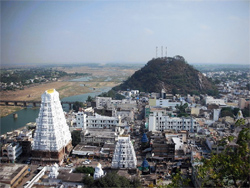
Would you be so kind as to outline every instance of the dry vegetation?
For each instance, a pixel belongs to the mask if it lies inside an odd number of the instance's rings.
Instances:
[[[46,90],[54,88],[55,89],[59,92],[61,98],[77,95],[78,95],[91,92],[91,88],[96,87],[94,88],[107,87],[112,87],[116,85],[117,85],[117,83],[111,82],[100,82],[102,83],[96,82],[71,82],[57,81],[59,82],[55,82],[44,84],[39,85],[27,88],[23,90],[9,91],[1,91],[0,96],[1,100],[27,100],[31,101],[40,100],[42,95]]]
[[[0,117],[3,117],[13,113],[17,111],[22,109],[22,107],[16,106],[10,106],[6,107],[4,106],[0,106]]]
[[[113,87],[119,84],[118,82],[104,82],[100,81],[96,82],[94,80],[90,82],[71,82],[67,80],[71,79],[66,77],[56,82],[44,83],[39,85],[33,86],[28,87],[23,90],[9,91],[1,91],[0,96],[1,100],[25,100],[32,101],[41,100],[41,96],[46,90],[54,88],[59,92],[60,98],[83,94],[86,93],[93,92],[92,88]],[[95,68],[84,66],[80,67],[56,67],[57,70],[61,70],[71,74],[76,72],[81,73],[90,73],[94,76],[111,77],[119,76],[123,75],[123,77],[131,76],[135,71],[135,69],[122,69],[118,67],[110,68],[111,67],[103,68]],[[0,106],[0,113],[1,117],[5,116],[14,112],[21,109],[21,107],[6,107]]]

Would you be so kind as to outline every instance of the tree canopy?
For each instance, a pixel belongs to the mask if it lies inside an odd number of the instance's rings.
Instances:
[[[140,181],[137,179],[130,180],[123,176],[118,175],[116,172],[110,172],[112,173],[108,173],[104,176],[98,179],[94,180],[92,176],[85,176],[83,179],[83,183],[88,187],[92,187],[90,188],[96,187],[100,187],[107,188],[114,187],[118,188],[122,187],[131,188],[136,188],[141,186]]]
[[[80,135],[81,131],[74,130],[71,134],[72,138],[72,145],[75,146],[81,142],[81,138]]]
[[[111,97],[113,99],[117,100],[121,100],[125,98],[124,96],[118,93],[116,93],[118,92],[112,89],[107,92],[104,92],[99,95],[99,97]]]
[[[90,174],[92,177],[94,175],[95,169],[92,167],[80,166],[82,167],[76,167],[74,171],[74,173],[81,173]]]
[[[83,103],[78,101],[74,102],[73,106],[73,110],[76,112],[80,109],[78,108],[84,107]]]
[[[237,139],[236,144],[225,144],[228,142],[220,142],[224,145],[225,149],[220,154],[214,153],[212,154],[211,158],[207,159],[202,159],[203,165],[198,167],[198,171],[199,177],[203,180],[202,185],[206,187],[208,186],[219,187],[249,187],[249,181],[250,177],[249,173],[250,165],[250,154],[249,156],[250,146],[249,142],[250,138],[250,128],[243,128],[240,132]],[[226,138],[228,141],[230,143],[232,142],[234,138],[232,135]]]
[[[182,105],[178,105],[177,103],[176,108],[178,111],[178,117],[181,117],[186,116],[184,117],[188,116],[187,109],[188,107],[188,103],[186,103]]]

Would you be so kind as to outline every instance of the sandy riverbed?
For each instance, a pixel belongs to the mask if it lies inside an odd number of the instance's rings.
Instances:
[[[59,93],[61,99],[66,97],[83,94],[91,92],[93,88],[97,88],[96,89],[104,87],[113,87],[119,84],[119,79],[114,81],[115,82],[111,82],[103,81],[106,79],[100,80],[94,80],[90,82],[77,82],[67,81],[73,79],[66,77],[56,82],[45,83],[34,86],[34,85],[24,89],[25,90],[7,91],[0,91],[0,100],[25,100],[32,101],[41,100],[41,96],[46,90],[55,88]],[[100,68],[83,66],[76,67],[72,66],[73,67],[56,67],[57,70],[61,70],[71,74],[76,72],[81,73],[88,73],[94,76],[109,77],[126,79],[127,77],[132,75],[136,70],[136,68],[126,69],[119,67],[104,67]],[[20,109],[22,107],[14,107],[12,106],[8,107],[4,106],[0,106],[0,113],[1,117],[5,116],[14,112]]]
[[[55,89],[59,92],[60,98],[62,98],[92,92],[91,88],[112,87],[118,84],[119,83],[111,82],[71,82],[57,81],[59,82],[54,82],[45,84],[41,84],[36,86],[30,87],[23,90],[9,91],[1,91],[0,96],[1,100],[30,100],[28,101],[37,100],[41,100],[41,96],[46,90],[54,88]],[[0,106],[0,116],[3,117],[21,109],[23,109],[21,107],[9,106]]]

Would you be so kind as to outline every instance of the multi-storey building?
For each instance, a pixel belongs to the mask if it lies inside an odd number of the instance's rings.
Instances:
[[[112,100],[112,98],[108,97],[96,97],[96,108],[99,109],[105,108],[110,109],[117,108],[115,107],[120,107],[120,105],[124,105],[128,104],[132,105],[136,105],[136,100],[127,99],[117,100]]]
[[[110,97],[96,97],[96,108],[98,109],[102,109],[104,107],[108,107],[106,106],[110,105],[112,98]]]
[[[2,148],[2,157],[1,161],[4,162],[12,162],[14,163],[18,157],[22,154],[22,147],[19,143],[15,142],[7,144],[5,144]]]
[[[187,130],[191,132],[196,132],[200,129],[198,121],[197,123],[196,120],[197,119],[190,117],[186,118],[184,117],[178,118],[180,117],[170,117],[167,115],[166,115],[164,111],[155,111],[149,115],[149,131],[155,131],[174,130],[178,131],[183,130]]]
[[[224,102],[227,102],[226,99],[214,99],[213,97],[209,96],[208,95],[205,99],[205,101],[206,105],[211,104],[216,104],[220,106],[226,106],[226,103]]]
[[[131,110],[127,109],[129,110],[124,110],[120,108],[117,109],[113,108],[112,112],[112,116],[115,117],[120,117],[122,121],[123,120],[124,120],[126,119],[132,122],[134,122],[134,119],[135,115],[134,110]]]
[[[89,116],[87,115],[83,112],[78,112],[76,116],[76,124],[78,128],[87,129],[97,128],[106,129],[104,128],[110,129],[114,129],[119,125],[121,124],[120,118],[118,117],[116,117],[102,116],[98,114],[94,114],[94,116]]]
[[[34,142],[32,148],[32,163],[46,163],[44,164],[51,163],[59,163],[63,162],[64,156],[68,154],[72,150],[71,140],[72,142],[71,135],[68,125],[67,125],[64,113],[59,98],[59,93],[55,89],[52,89],[45,91],[41,98],[41,105],[39,114],[36,120],[37,127],[34,136]]]
[[[135,153],[134,148],[131,141],[129,136],[120,136],[122,137],[118,137],[118,143],[117,141],[112,161],[111,168],[118,169],[136,169],[137,167],[137,161]]]
[[[161,99],[163,98],[158,99],[152,98],[154,99],[149,99],[149,105],[152,106],[158,106],[162,107],[175,109],[176,105],[180,105],[179,106],[185,103],[185,101],[183,100],[178,101],[174,101],[169,99]]]
[[[156,157],[164,159],[168,161],[173,161],[175,156],[175,144],[171,138],[166,138],[164,134],[161,132],[153,132],[151,136],[150,137],[150,143],[152,150],[151,154],[152,153],[154,153],[154,157]]]

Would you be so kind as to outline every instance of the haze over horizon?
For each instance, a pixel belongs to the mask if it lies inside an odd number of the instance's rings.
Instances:
[[[250,16],[250,2],[246,0],[232,1],[191,1],[187,0],[179,1],[142,1],[138,0],[130,1],[48,1],[1,1],[1,64],[12,64],[35,63],[39,64],[64,63],[92,63],[125,62],[129,63],[138,62],[146,62],[156,56],[156,46],[158,46],[158,57],[161,56],[161,45],[164,49],[168,47],[167,56],[172,57],[176,55],[181,55],[190,63],[249,64],[250,54],[250,40],[249,36]]]

